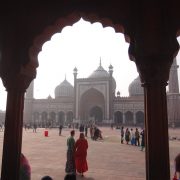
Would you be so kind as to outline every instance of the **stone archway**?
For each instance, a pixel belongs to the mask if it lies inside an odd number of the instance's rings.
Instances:
[[[89,121],[95,115],[96,119],[98,116],[98,121],[99,119],[101,123],[104,117],[105,102],[103,94],[97,90],[93,88],[91,88],[82,95],[80,101],[80,112],[79,110],[80,120],[83,122]]]
[[[33,115],[33,123],[37,125],[38,126],[40,126],[39,117],[39,112],[34,112]]]
[[[56,122],[56,116],[55,112],[51,112],[49,115],[50,119],[49,118],[50,122],[51,127],[54,127]]]
[[[14,10],[20,14],[9,13],[11,8],[7,8],[9,15],[2,17],[2,40],[1,45],[2,49],[1,58],[1,74],[8,92],[6,119],[5,121],[6,125],[4,140],[2,168],[2,174],[1,179],[18,179],[20,155],[22,138],[21,126],[23,117],[23,107],[24,93],[28,86],[28,84],[35,76],[35,70],[38,65],[37,59],[37,55],[41,49],[42,45],[45,41],[49,40],[52,34],[60,30],[70,22],[78,20],[74,17],[70,17],[67,20],[62,18],[60,22],[56,22],[53,27],[48,25],[52,25],[57,16],[63,17],[74,10],[79,14],[77,16],[85,15],[80,12],[90,13],[92,12],[99,15],[99,17],[106,17],[113,20],[109,22],[106,18],[106,23],[102,24],[105,26],[115,23],[114,26],[118,26],[121,21],[126,25],[126,34],[131,35],[131,44],[129,50],[131,59],[135,61],[138,67],[145,90],[145,113],[147,129],[147,149],[146,153],[147,175],[147,179],[162,179],[166,180],[170,179],[169,166],[169,156],[167,118],[166,88],[169,72],[169,66],[172,60],[179,48],[175,39],[177,30],[179,29],[179,0],[173,1],[169,3],[162,3],[162,8],[153,8],[160,3],[154,1],[150,3],[144,1],[140,3],[128,1],[106,2],[80,1],[77,0],[77,3],[73,2],[62,1],[61,5],[53,4],[49,5],[44,2],[43,6],[36,3],[29,9],[21,3]],[[43,33],[47,39],[41,37],[37,40],[41,46],[37,45],[34,38],[39,33],[46,27],[48,27]],[[96,16],[90,14],[91,23],[97,20]],[[33,48],[29,49],[30,44],[33,44]],[[34,27],[33,31],[29,31],[31,27]],[[29,54],[31,59],[28,63]],[[163,13],[165,9],[168,13]],[[7,32],[7,28],[12,30]],[[161,132],[161,136],[157,135]],[[8,157],[12,154],[12,158]],[[161,156],[157,156],[161,153]]]
[[[138,111],[136,114],[136,124],[139,126],[144,126],[144,113],[142,111]]]
[[[42,127],[45,127],[46,128],[48,124],[48,116],[47,112],[42,112],[42,122],[41,120]]]
[[[103,117],[103,112],[101,108],[97,106],[95,106],[91,108],[90,111],[89,115],[95,122],[96,123],[102,123]]]
[[[67,116],[66,124],[71,124],[73,121],[73,112],[72,111],[68,111],[66,116]]]
[[[65,113],[62,111],[58,113],[58,124],[60,125],[64,125],[65,121]]]
[[[123,122],[123,113],[119,111],[116,111],[114,114],[114,123],[117,125],[121,125]]]
[[[133,113],[131,111],[127,111],[125,114],[125,124],[128,125],[133,125]]]

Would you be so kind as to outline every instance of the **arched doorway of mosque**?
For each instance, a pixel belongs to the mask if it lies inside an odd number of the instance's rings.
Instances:
[[[58,124],[60,125],[64,125],[65,117],[65,113],[62,111],[58,113]]]
[[[73,121],[73,113],[74,112],[70,111],[68,112],[67,113],[67,118],[66,123],[67,125],[72,123]]]
[[[125,121],[126,125],[133,125],[133,113],[129,111],[128,110],[125,114]]]
[[[136,114],[136,124],[139,126],[144,126],[144,113],[142,111],[138,111]]]
[[[48,122],[47,121],[47,115],[48,117],[47,112],[42,112],[42,127],[47,127]]]
[[[101,123],[103,119],[103,113],[101,108],[97,106],[93,107],[92,107],[90,111],[90,114],[89,114],[92,119],[97,123]]]
[[[51,127],[54,127],[55,125],[56,116],[55,112],[51,112],[50,115],[50,121]]]
[[[38,112],[34,112],[33,117],[33,123],[37,125],[38,127],[40,125],[39,118],[39,113]]]
[[[123,122],[123,116],[122,112],[118,111],[117,110],[114,114],[114,123],[117,125],[121,125]]]
[[[79,110],[80,118],[81,122],[87,122],[93,120],[95,120],[100,123],[101,122],[103,121],[104,115],[105,102],[103,94],[97,90],[93,88],[92,88],[88,90],[81,96],[80,102],[80,106]]]

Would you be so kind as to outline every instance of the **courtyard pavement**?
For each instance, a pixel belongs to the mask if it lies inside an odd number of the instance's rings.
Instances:
[[[104,140],[92,141],[89,137],[87,138],[89,146],[88,151],[88,157],[87,155],[89,170],[85,173],[85,177],[77,176],[77,179],[92,180],[146,180],[145,171],[145,152],[140,151],[139,147],[123,144],[120,143],[120,130],[107,128],[100,128],[103,133]],[[48,129],[49,134],[48,138],[44,136],[44,129],[38,128],[37,133],[33,133],[32,129],[27,130],[23,130],[23,140],[22,151],[28,159],[30,163],[32,171],[32,180],[40,180],[43,176],[47,175],[51,176],[55,180],[63,180],[65,175],[66,151],[66,141],[68,136],[71,129],[62,129],[62,136],[58,136],[58,129]],[[171,177],[174,170],[174,164],[173,160],[176,154],[180,152],[180,140],[170,140],[170,157]],[[169,134],[170,138],[175,137],[180,138],[180,129],[170,129]],[[3,132],[0,132],[0,167],[1,165],[1,159],[3,139]],[[80,131],[76,130],[75,140],[79,137],[79,132]]]

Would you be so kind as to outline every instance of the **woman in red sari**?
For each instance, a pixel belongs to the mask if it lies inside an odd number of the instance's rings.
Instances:
[[[87,160],[86,159],[87,155],[88,143],[86,139],[85,138],[83,133],[80,133],[80,136],[78,140],[76,141],[75,146],[75,160],[76,168],[77,172],[81,174],[82,177],[84,175],[82,174],[88,170]]]

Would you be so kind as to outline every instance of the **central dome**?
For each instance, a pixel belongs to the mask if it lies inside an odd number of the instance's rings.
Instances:
[[[101,64],[101,59],[100,62],[99,67],[87,78],[99,79],[100,78],[104,78],[109,79],[110,77],[110,73],[114,72],[113,71],[113,66],[111,65],[109,66],[109,70],[112,72],[109,73],[103,68]],[[113,76],[112,78],[112,83],[113,91],[115,91],[116,87],[116,82]]]
[[[109,73],[105,70],[104,69],[101,65],[101,62],[99,66],[89,77],[90,78],[96,78],[109,77]]]

